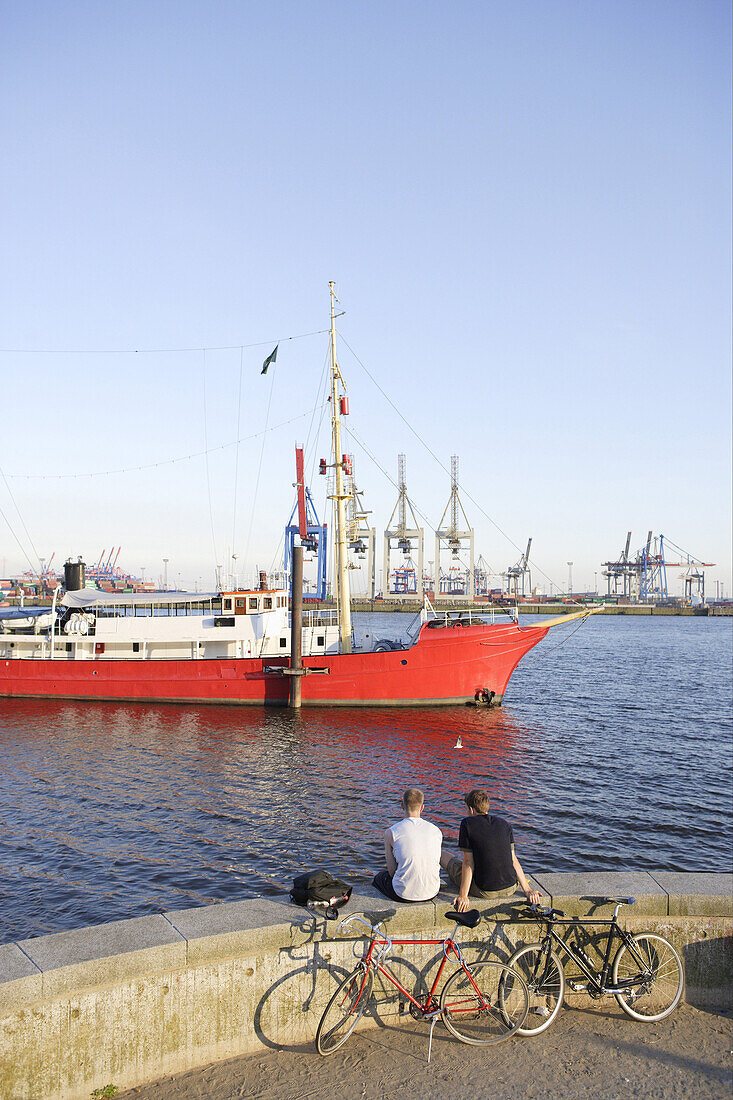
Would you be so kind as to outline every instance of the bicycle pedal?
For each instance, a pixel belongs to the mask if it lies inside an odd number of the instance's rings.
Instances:
[[[571,981],[569,981],[568,984],[573,992],[585,992],[589,989],[587,983],[582,983]]]
[[[531,1013],[535,1015],[539,1016],[543,1018],[548,1018],[551,1014],[549,1009],[545,1006],[536,1006],[531,1009]]]

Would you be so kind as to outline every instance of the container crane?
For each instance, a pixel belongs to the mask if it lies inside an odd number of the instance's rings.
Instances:
[[[530,595],[532,590],[531,571],[529,565],[529,558],[532,541],[532,537],[530,537],[525,551],[515,565],[508,568],[507,572],[508,586],[509,594],[517,598],[518,595],[525,596],[525,581],[528,577],[528,584]],[[520,584],[521,580],[521,594],[519,590]]]
[[[441,549],[443,545],[450,550],[453,559],[458,559],[462,545],[467,543],[469,548],[469,564],[465,579],[465,595],[472,601],[474,594],[474,530],[470,526],[459,496],[459,459],[455,455],[451,457],[451,491],[448,503],[441,519],[439,527],[435,532],[435,600],[441,596],[441,572],[440,565]],[[458,584],[455,576],[457,567],[452,565],[447,583],[447,594],[462,594],[457,590],[464,585]],[[463,517],[464,528],[460,529],[459,514]],[[450,521],[446,526],[446,519],[450,513]]]
[[[398,499],[384,533],[384,584],[385,594],[390,593],[397,595],[413,595],[422,602],[424,591],[423,565],[424,561],[424,529],[419,526],[412,503],[407,492],[406,477],[406,455],[398,454]],[[405,587],[403,576],[404,566],[399,567],[392,573],[391,568],[391,556],[394,550],[399,550],[407,559],[411,555],[413,541],[417,541],[418,559],[415,587]],[[411,527],[408,518],[408,512],[412,523]]]

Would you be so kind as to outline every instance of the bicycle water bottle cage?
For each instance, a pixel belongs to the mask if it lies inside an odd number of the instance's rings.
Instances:
[[[446,912],[446,919],[454,921],[458,924],[472,929],[477,926],[481,918],[480,912],[476,909],[472,909],[462,913],[454,910]]]

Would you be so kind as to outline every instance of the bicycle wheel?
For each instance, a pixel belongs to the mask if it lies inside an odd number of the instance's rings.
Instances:
[[[519,1030],[527,1014],[529,996],[524,979],[509,966],[495,962],[488,962],[455,971],[447,981],[442,992],[440,1005],[443,1020],[447,1028],[461,1041],[472,1044],[489,1044],[503,1041]]]
[[[360,966],[343,979],[330,1000],[320,1020],[316,1034],[316,1046],[319,1053],[324,1056],[329,1055],[341,1047],[353,1031],[366,1008],[371,995],[373,980],[372,972]]]
[[[565,979],[562,963],[555,951],[550,949],[549,953],[539,942],[525,946],[516,951],[507,964],[517,971],[525,980],[529,993],[529,1006],[527,1016],[518,1033],[524,1036],[537,1035],[546,1030],[555,1019],[563,1003],[565,991]],[[503,986],[500,990],[500,1003],[502,1007]]]
[[[620,946],[613,963],[612,976],[613,983],[631,987],[630,993],[616,993],[615,997],[624,1012],[636,1020],[647,1021],[661,1020],[670,1014],[680,1001],[684,986],[683,966],[679,955],[673,946],[660,935],[646,933],[632,937],[636,950],[643,961],[643,967],[624,943]]]

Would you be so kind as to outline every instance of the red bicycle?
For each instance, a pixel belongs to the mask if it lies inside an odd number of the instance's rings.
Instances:
[[[450,1032],[461,1041],[470,1044],[490,1044],[504,1041],[519,1031],[527,1015],[529,1004],[528,988],[523,977],[508,965],[493,961],[467,964],[456,939],[459,926],[475,928],[481,917],[476,909],[462,913],[448,911],[445,918],[455,922],[453,930],[440,939],[392,938],[386,935],[381,924],[374,926],[358,915],[347,917],[338,924],[337,933],[355,921],[364,924],[369,932],[369,941],[364,954],[354,971],[342,980],[329,1002],[320,1020],[316,1035],[316,1045],[320,1054],[326,1056],[340,1048],[352,1033],[372,1000],[374,973],[378,972],[394,985],[408,1004],[412,1017],[431,1021],[428,1061],[430,1060],[434,1024],[441,1018]],[[443,956],[431,987],[422,1000],[406,989],[388,966],[388,956],[395,946],[442,946]],[[455,958],[459,966],[447,979],[438,997],[437,990],[449,958]]]

